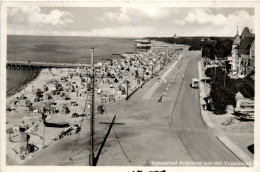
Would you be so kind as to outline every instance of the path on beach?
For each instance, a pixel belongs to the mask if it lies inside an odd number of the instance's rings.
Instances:
[[[166,66],[159,72],[159,76],[152,79],[141,88],[126,102],[119,102],[106,105],[107,114],[97,116],[96,121],[96,153],[109,126],[100,125],[99,122],[107,122],[107,116],[112,120],[113,116],[117,115],[115,122],[125,123],[125,125],[114,126],[109,136],[103,149],[98,162],[97,166],[150,166],[157,162],[173,162],[212,161],[217,161],[240,162],[227,148],[223,146],[211,132],[204,123],[200,114],[199,93],[198,89],[190,89],[191,78],[197,77],[197,60],[190,60],[200,55],[200,51],[189,51],[173,66],[176,61],[176,58]],[[79,145],[77,159],[71,164],[66,161],[73,146],[73,139],[66,138],[60,143],[56,143],[26,163],[28,165],[56,164],[61,165],[88,165],[89,143],[89,127],[87,122],[83,124]],[[164,76],[168,83],[160,83],[153,92],[144,100],[142,99],[153,86],[158,83],[158,78]],[[122,147],[131,161],[129,163],[118,142],[117,137]],[[157,101],[163,93],[167,93],[162,97],[162,103]],[[116,139],[114,132],[117,134]],[[169,70],[172,66],[173,70]]]

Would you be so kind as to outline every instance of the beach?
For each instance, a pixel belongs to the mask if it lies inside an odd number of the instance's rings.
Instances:
[[[51,149],[61,142],[67,142],[72,145],[79,134],[84,127],[84,133],[89,132],[88,128],[90,116],[90,79],[88,75],[90,69],[79,68],[75,69],[65,68],[52,68],[50,69],[42,69],[37,77],[30,82],[26,83],[19,92],[7,98],[6,122],[7,128],[7,164],[24,164],[38,154],[42,154],[45,149]],[[96,69],[95,102],[96,122],[99,121],[98,117],[104,113],[104,105],[127,101],[127,100],[136,90],[141,88],[150,79],[157,76],[158,72],[173,59],[181,54],[184,46],[175,45],[152,41],[152,49],[148,51],[123,54],[121,58],[106,60],[99,69]],[[17,130],[22,127],[25,131],[27,139],[24,139]],[[21,147],[27,147],[29,146],[33,147],[30,153],[21,151]],[[102,131],[106,128],[104,126],[97,131]],[[55,127],[48,127],[48,125],[55,125]],[[62,125],[67,127],[58,127]]]

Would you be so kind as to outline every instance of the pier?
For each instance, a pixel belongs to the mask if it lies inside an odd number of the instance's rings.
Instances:
[[[21,61],[7,61],[6,66],[8,68],[12,68],[29,69],[33,69],[50,68],[83,68],[85,67],[90,68],[90,64],[71,63],[62,63],[44,62],[39,62]],[[95,68],[99,68],[100,66],[97,64],[95,64]]]

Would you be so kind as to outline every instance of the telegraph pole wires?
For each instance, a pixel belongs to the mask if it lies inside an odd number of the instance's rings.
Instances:
[[[103,147],[110,132],[114,124],[115,125],[124,125],[124,123],[115,123],[115,117],[116,117],[115,115],[112,122],[111,123],[106,112],[107,117],[109,121],[108,123],[104,122],[100,124],[110,124],[109,130],[108,131],[101,145],[96,157],[95,156],[95,151],[94,147],[95,143],[94,144],[95,126],[95,90],[96,78],[100,78],[99,77],[95,75],[94,56],[94,48],[92,48],[91,65],[91,71],[89,77],[90,75],[91,81],[90,80],[91,84],[91,107],[90,126],[90,145],[89,162],[89,166],[96,166],[100,155]],[[118,139],[114,131],[113,131],[120,146],[126,156],[130,163],[130,161],[123,149],[121,144]],[[103,73],[101,76],[102,80],[103,78]],[[103,65],[103,59],[102,61],[102,67]],[[130,83],[127,83],[127,87],[128,85]],[[101,100],[102,104],[104,103]]]
[[[94,162],[94,142],[95,124],[95,76],[94,59],[94,48],[92,48],[91,65],[91,109],[90,126],[90,147],[89,162],[89,166],[93,166],[95,165]]]

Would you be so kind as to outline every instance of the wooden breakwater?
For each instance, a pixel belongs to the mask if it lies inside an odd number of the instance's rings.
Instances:
[[[33,69],[50,68],[89,68],[91,67],[90,64],[71,63],[61,63],[43,62],[39,62],[21,61],[7,61],[6,66],[8,68],[12,68],[29,69]],[[95,63],[95,68],[100,68],[100,65],[96,64]]]

